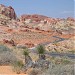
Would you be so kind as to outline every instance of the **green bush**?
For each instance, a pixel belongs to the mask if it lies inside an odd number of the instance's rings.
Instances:
[[[37,50],[39,54],[44,54],[45,53],[45,49],[43,45],[39,45],[36,47],[36,51]]]
[[[29,54],[28,48],[27,48],[23,51],[23,55],[28,56]]]

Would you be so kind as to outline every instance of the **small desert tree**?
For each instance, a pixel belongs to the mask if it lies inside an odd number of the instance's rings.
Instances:
[[[32,67],[33,66],[33,62],[31,57],[29,56],[29,52],[27,47],[25,50],[24,48],[23,54],[25,57],[25,63],[23,69],[24,72],[26,72],[28,68]]]
[[[45,60],[45,49],[43,45],[38,45],[36,49],[37,49],[39,55],[39,59],[41,59]]]

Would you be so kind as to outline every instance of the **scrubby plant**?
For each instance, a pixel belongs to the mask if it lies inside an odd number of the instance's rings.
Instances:
[[[72,62],[71,61],[67,59],[66,59],[62,60],[63,65],[64,64],[68,64]]]
[[[9,51],[11,50],[7,47],[3,45],[0,45],[0,53],[7,51]]]
[[[53,67],[51,67],[47,70],[46,70],[41,74],[37,74],[40,75],[74,75],[74,69],[73,65],[53,65]]]
[[[68,64],[71,64],[72,63],[71,60],[72,59],[70,59],[66,56],[62,57],[61,60],[62,64],[66,64],[64,65]]]
[[[14,70],[18,75],[22,70],[23,65],[24,66],[22,61],[16,61],[13,65],[12,63],[13,68],[13,72]]]
[[[45,61],[45,49],[43,45],[39,45],[36,47],[36,51],[37,50],[39,55],[39,59],[44,59]]]
[[[24,48],[23,54],[25,57],[25,65],[27,62],[27,57],[29,56],[29,52],[27,47],[25,50]]]
[[[27,48],[23,51],[23,55],[28,56],[29,55],[28,48]]]

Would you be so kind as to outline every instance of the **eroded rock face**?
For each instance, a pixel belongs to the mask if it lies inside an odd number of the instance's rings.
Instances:
[[[13,45],[11,46],[15,46],[14,40],[10,39],[12,40],[3,39],[4,44],[7,43]]]
[[[66,18],[67,19],[63,18],[65,19],[56,18],[46,17],[46,16],[34,14],[35,15],[22,15],[20,18],[20,22],[24,24],[25,27],[26,25],[29,29],[30,27],[36,29],[36,30],[40,29],[38,30],[50,31],[51,30],[56,31],[61,34],[63,34],[65,32],[66,34],[67,32],[65,31],[69,31],[71,29],[75,29],[75,19],[70,17]],[[73,33],[71,32],[70,32],[71,34]],[[63,31],[64,31],[64,32],[63,32]]]
[[[11,6],[7,7],[1,4],[0,5],[0,14],[2,14],[12,19],[16,19],[16,14],[14,10]]]
[[[40,21],[45,19],[46,18],[48,17],[41,15],[34,14],[32,15],[22,15],[20,18],[21,21],[26,21],[27,19],[27,21],[40,22]]]

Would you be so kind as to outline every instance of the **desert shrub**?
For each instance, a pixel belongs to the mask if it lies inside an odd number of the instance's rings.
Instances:
[[[29,52],[27,47],[23,52],[23,54],[25,58],[25,64],[29,63],[28,62]]]
[[[45,61],[45,47],[44,46],[40,44],[40,45],[37,46],[36,49],[39,55],[39,59],[44,59]]]
[[[71,63],[71,60],[75,61],[72,59],[67,58],[69,57],[57,57],[56,59],[56,57],[52,59],[55,61],[51,62],[51,63],[48,69],[43,69],[39,70],[42,72],[34,75],[74,75],[74,63]],[[59,60],[57,61],[61,63],[60,64],[56,64],[57,60]],[[33,70],[32,74],[34,72],[35,74],[35,70]]]
[[[22,70],[23,65],[24,66],[22,61],[17,61],[12,65],[13,67],[13,71],[19,74]]]
[[[55,63],[56,64],[62,64],[63,65],[64,64],[65,65],[74,63],[72,62],[74,61],[70,58],[66,56],[61,57],[59,56],[57,57],[51,58],[51,61]]]
[[[15,55],[12,50],[11,50],[7,47],[3,45],[0,45],[0,65],[8,65],[13,63],[17,60]]]
[[[45,53],[45,49],[43,45],[39,45],[36,47],[36,51],[37,50],[39,54],[44,54]]]
[[[0,45],[0,53],[7,51],[9,51],[11,50],[7,47],[3,45]]]
[[[69,52],[74,54],[75,52],[75,50],[73,50],[69,51]]]
[[[24,57],[25,56],[28,56],[29,54],[28,48],[26,48],[23,52]]]
[[[68,64],[73,63],[70,61],[72,60],[67,57],[65,57],[61,58],[62,65],[63,64]]]
[[[47,70],[45,71],[41,74],[38,75],[74,75],[74,69],[73,65],[53,65],[52,69],[51,67]]]
[[[41,69],[40,69],[34,68],[36,69],[32,69],[29,73],[28,75],[38,75],[42,73]]]

